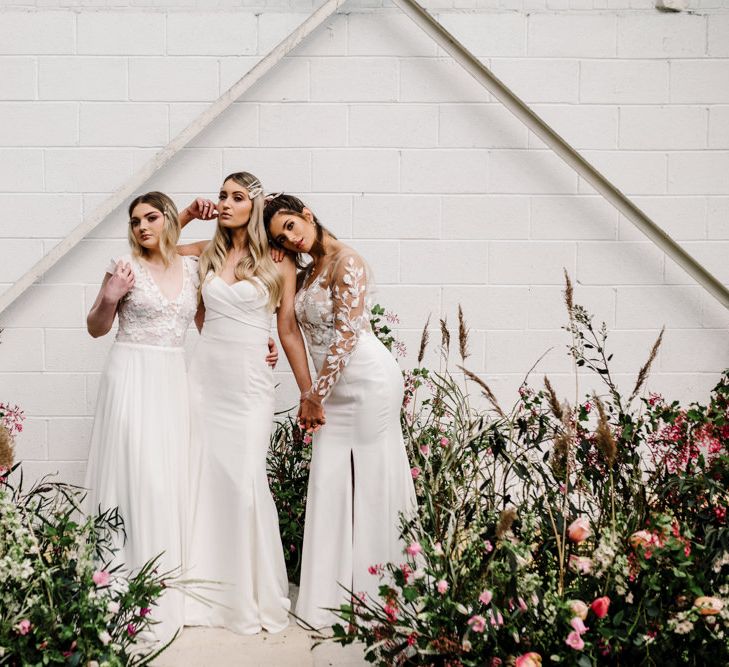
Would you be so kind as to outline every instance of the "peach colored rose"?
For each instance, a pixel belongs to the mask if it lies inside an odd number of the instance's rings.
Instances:
[[[700,596],[694,602],[694,607],[696,607],[701,615],[715,615],[720,613],[723,607],[723,602],[718,598],[707,596]]]
[[[587,617],[589,608],[583,601],[579,600],[572,600],[567,603],[573,614],[579,618],[584,621]]]
[[[515,663],[515,667],[541,667],[542,663],[542,658],[540,654],[535,652],[528,652],[530,653],[523,654],[517,657]]]
[[[574,520],[568,527],[568,536],[570,540],[576,543],[581,543],[590,536],[591,532],[589,518],[583,516]]]

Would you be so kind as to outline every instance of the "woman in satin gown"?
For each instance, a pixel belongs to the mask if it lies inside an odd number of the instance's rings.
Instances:
[[[117,507],[124,521],[126,540],[121,535],[112,567],[123,564],[129,570],[139,569],[148,560],[161,554],[158,567],[160,573],[181,567],[184,557],[188,472],[189,424],[187,380],[183,343],[197,308],[198,271],[195,257],[180,257],[174,248],[181,229],[175,204],[164,193],[152,192],[136,198],[129,207],[131,253],[108,265],[98,296],[86,319],[89,332],[94,338],[108,334],[118,313],[119,325],[115,342],[109,353],[99,387],[86,476],[86,508],[91,512]],[[165,642],[184,624],[184,601],[180,591],[169,588],[152,609],[152,638]]]
[[[400,424],[400,412],[404,391],[402,375],[396,360],[370,329],[370,297],[373,287],[369,270],[360,255],[327,232],[299,198],[282,194],[269,199],[263,217],[272,243],[294,253],[307,253],[313,261],[304,269],[295,298],[296,317],[303,330],[318,375],[302,404],[302,414],[325,404],[327,422],[314,437],[307,501],[300,590],[295,615],[317,629],[342,620],[326,608],[336,608],[350,600],[345,588],[377,598],[379,580],[368,573],[368,566],[400,560],[404,551],[399,530],[401,516],[411,517],[416,508],[415,493]]]
[[[273,313],[277,313],[278,334],[300,387],[305,392],[311,384],[304,345],[292,308],[296,269],[291,258],[277,265],[272,261],[262,220],[264,197],[260,181],[250,173],[240,172],[225,177],[216,207],[218,221],[215,236],[204,247],[199,259],[202,305],[198,319],[202,334],[190,363],[191,449],[190,527],[187,577],[221,583],[203,592],[212,604],[189,598],[186,602],[186,624],[223,627],[238,633],[277,632],[288,626],[288,582],[278,523],[277,511],[267,483],[266,459],[273,422],[275,398],[273,372],[265,361]],[[184,219],[192,217],[188,206]],[[202,219],[212,214],[199,212]]]

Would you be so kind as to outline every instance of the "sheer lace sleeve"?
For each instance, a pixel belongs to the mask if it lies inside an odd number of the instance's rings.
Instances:
[[[329,273],[329,288],[332,304],[334,334],[318,376],[310,392],[311,396],[323,401],[331,392],[355,349],[360,334],[370,329],[369,312],[366,302],[368,287],[368,277],[365,262],[356,254],[349,254],[334,260]]]

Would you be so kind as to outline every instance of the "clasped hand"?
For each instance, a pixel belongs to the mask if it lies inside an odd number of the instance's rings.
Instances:
[[[300,427],[309,432],[317,432],[326,422],[323,406],[321,400],[306,392],[301,396],[297,418]]]

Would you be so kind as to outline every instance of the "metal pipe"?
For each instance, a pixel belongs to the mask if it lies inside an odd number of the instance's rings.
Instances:
[[[393,0],[393,2],[477,81],[495,97],[563,160],[642,232],[721,303],[729,309],[729,289],[674,240],[589,162],[583,157],[501,81],[415,0]]]

